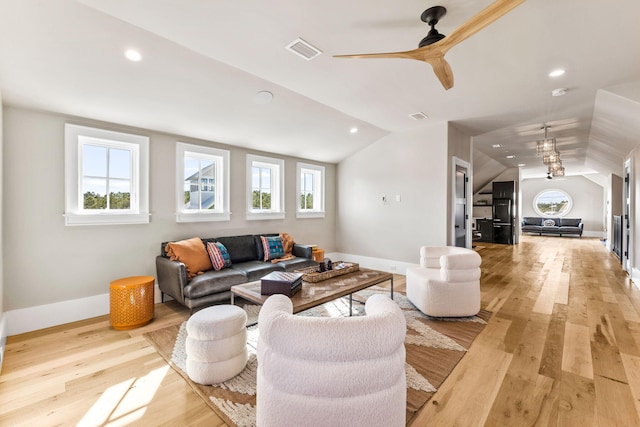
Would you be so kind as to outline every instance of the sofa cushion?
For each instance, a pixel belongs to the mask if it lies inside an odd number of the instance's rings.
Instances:
[[[229,291],[231,286],[247,282],[247,277],[243,273],[232,268],[226,268],[219,271],[211,270],[195,277],[184,287],[183,292],[185,297],[191,299],[195,299],[222,292]]]
[[[224,245],[229,253],[232,264],[248,261],[254,261],[258,259],[254,241],[254,235],[243,235],[241,236],[222,237],[215,239]]]
[[[232,263],[230,257],[226,248],[222,243],[218,242],[207,242],[207,251],[209,255],[214,270],[218,271],[224,268],[230,267]]]
[[[523,220],[523,225],[528,225],[541,226],[542,222],[542,218],[538,217],[524,217]]]
[[[262,261],[248,261],[241,263],[234,263],[231,267],[232,270],[236,270],[242,272],[247,278],[247,282],[256,281],[271,272],[276,271],[284,271],[284,267],[280,265],[280,263],[273,264],[271,263],[266,263]]]
[[[191,279],[197,275],[212,269],[212,265],[202,240],[198,236],[190,239],[168,243],[165,250],[170,259],[184,263],[187,271],[187,278]]]
[[[263,246],[264,256],[263,260],[266,262],[274,259],[283,257],[285,253],[283,247],[281,238],[278,236],[261,236],[261,241]]]
[[[578,227],[581,222],[581,218],[560,218],[560,226]]]

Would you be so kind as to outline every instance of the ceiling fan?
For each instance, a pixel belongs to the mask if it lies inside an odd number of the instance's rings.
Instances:
[[[419,48],[413,50],[400,52],[342,55],[334,55],[334,57],[351,58],[401,58],[419,60],[431,64],[434,72],[446,90],[453,88],[453,74],[450,66],[444,57],[448,50],[498,19],[525,1],[526,0],[497,0],[465,22],[448,36],[441,35],[434,27],[446,13],[446,8],[440,6],[430,7],[422,13],[421,20],[432,27],[428,34],[419,44]]]

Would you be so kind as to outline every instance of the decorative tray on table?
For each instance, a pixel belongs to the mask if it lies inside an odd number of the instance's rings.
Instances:
[[[306,282],[317,282],[329,279],[333,277],[357,271],[359,270],[359,264],[350,262],[338,261],[332,263],[333,269],[320,272],[318,271],[318,267],[309,267],[296,270],[294,272],[303,273],[302,280]]]

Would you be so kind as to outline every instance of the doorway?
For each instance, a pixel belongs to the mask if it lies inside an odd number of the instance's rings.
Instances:
[[[469,174],[470,164],[455,157],[453,159],[453,192],[452,196],[453,202],[453,219],[452,240],[454,245],[458,247],[470,247],[471,239],[471,232],[469,212],[469,200],[468,196],[470,187]]]
[[[622,263],[623,269],[631,275],[633,265],[632,264],[631,250],[632,246],[631,242],[633,234],[632,229],[632,192],[631,161],[629,158],[624,165],[624,192],[623,196],[624,210],[622,218],[622,235],[623,240],[622,244],[623,248],[622,253]]]

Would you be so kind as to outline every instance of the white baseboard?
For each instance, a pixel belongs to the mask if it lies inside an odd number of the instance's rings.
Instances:
[[[89,297],[43,305],[8,311],[2,319],[6,319],[6,336],[16,335],[63,324],[108,314],[110,309],[110,294],[106,293]],[[159,289],[156,283],[154,291],[154,302],[159,303],[161,298]]]
[[[632,282],[636,288],[640,289],[640,270],[634,267],[631,271],[631,278]]]
[[[7,326],[6,316],[4,313],[0,313],[0,374],[2,371],[2,367],[6,345],[6,339],[8,335]]]
[[[596,237],[602,239],[606,237],[606,234],[602,231],[590,231],[587,230],[583,231],[583,236],[586,237]]]
[[[419,264],[393,260],[369,257],[335,252],[324,255],[332,260],[340,260],[358,263],[361,267],[379,270],[395,274],[399,274],[406,275],[406,268],[409,267],[419,266]]]

